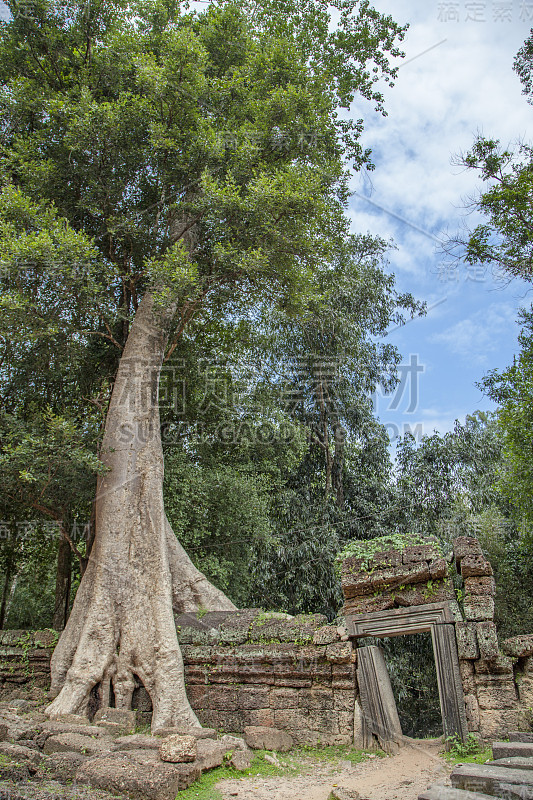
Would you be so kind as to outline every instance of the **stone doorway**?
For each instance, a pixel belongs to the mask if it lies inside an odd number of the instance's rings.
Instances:
[[[443,729],[436,669],[432,640],[430,632],[393,637],[385,637],[378,639],[359,639],[357,653],[362,646],[374,644],[382,647],[403,733],[407,737],[418,740],[443,737]]]
[[[393,637],[429,631],[432,637],[444,737],[456,736],[464,742],[468,734],[463,691],[460,673],[453,617],[446,603],[425,605],[368,614],[360,614],[346,618],[349,635],[355,639],[366,637]],[[387,682],[383,683],[372,677],[372,670],[368,665],[368,657],[364,654],[361,669],[361,678],[370,688],[366,693],[375,694],[376,698],[368,702],[365,710],[362,697],[363,715],[375,714],[374,721],[366,720],[363,725],[383,727],[383,721],[379,715],[379,707],[390,706],[392,691],[387,672]],[[385,742],[397,740],[395,725],[391,723],[390,731],[387,726],[382,733]],[[388,718],[393,719],[394,715],[388,712]],[[384,694],[381,698],[382,685]]]

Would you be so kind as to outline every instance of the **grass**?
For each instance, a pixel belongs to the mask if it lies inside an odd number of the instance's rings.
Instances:
[[[443,758],[451,764],[483,764],[487,761],[492,761],[492,748],[486,746],[485,749],[481,750],[477,753],[471,753],[468,755],[459,755],[456,753],[442,753]]]
[[[464,763],[482,764],[489,760],[492,760],[492,750],[489,746],[475,754],[462,755],[462,756],[449,752],[445,752],[441,755],[451,764]]]
[[[240,772],[229,766],[223,766],[203,774],[200,779],[191,785],[188,789],[180,791],[177,800],[222,800],[223,794],[214,788],[217,783],[226,779],[250,780],[260,777],[273,777],[297,775],[312,768],[313,764],[326,762],[334,765],[343,759],[355,764],[362,762],[369,758],[369,753],[353,749],[348,746],[329,746],[324,748],[306,747],[300,747],[287,754],[276,754],[280,762],[279,768],[265,760],[266,751],[255,751],[251,767],[247,770]],[[381,753],[376,755],[385,755]]]
[[[463,763],[472,763],[481,764],[488,760],[492,760],[492,749],[489,747],[481,748],[478,739],[471,733],[469,733],[465,742],[463,742],[456,736],[448,737],[448,742],[451,746],[447,752],[443,752],[443,756],[450,764]]]

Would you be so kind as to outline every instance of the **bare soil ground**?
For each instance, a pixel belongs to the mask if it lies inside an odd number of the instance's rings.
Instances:
[[[343,761],[336,764],[311,762],[302,763],[301,775],[282,777],[262,777],[221,781],[216,787],[223,795],[224,800],[313,800],[326,800],[334,786],[357,791],[362,800],[417,800],[419,794],[434,783],[446,783],[452,769],[439,754],[443,743],[438,740],[418,741],[410,740],[396,756],[382,758],[376,757],[359,764]],[[283,763],[290,763],[288,758],[279,757]]]

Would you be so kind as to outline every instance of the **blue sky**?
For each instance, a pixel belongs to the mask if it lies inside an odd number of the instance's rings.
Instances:
[[[425,434],[453,429],[454,421],[477,409],[490,409],[494,405],[474,386],[489,369],[507,367],[517,349],[517,309],[533,301],[527,285],[517,281],[503,289],[491,277],[465,271],[449,274],[438,251],[438,240],[462,227],[464,201],[481,186],[475,175],[452,165],[452,155],[468,150],[477,132],[496,137],[506,144],[519,138],[532,139],[533,107],[526,103],[519,80],[512,69],[514,56],[533,26],[533,0],[458,2],[374,0],[375,8],[410,26],[404,48],[406,56],[394,88],[385,90],[388,117],[382,118],[357,100],[352,113],[365,118],[364,145],[372,147],[376,171],[353,177],[350,211],[354,231],[370,232],[395,241],[397,250],[390,253],[390,268],[396,274],[399,287],[427,301],[430,310],[426,318],[416,320],[389,335],[403,354],[405,389],[394,398],[378,398],[378,413],[392,436],[410,429]]]

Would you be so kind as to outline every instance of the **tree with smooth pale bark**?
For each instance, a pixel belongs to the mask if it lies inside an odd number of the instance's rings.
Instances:
[[[314,270],[341,250],[349,252],[352,245],[344,210],[348,194],[347,163],[357,169],[370,161],[359,141],[363,123],[341,118],[340,109],[349,107],[357,93],[383,107],[374,83],[381,77],[389,82],[395,73],[387,58],[395,55],[404,30],[372,9],[365,0],[335,0],[336,26],[326,2],[212,3],[201,15],[189,11],[186,4],[154,1],[129,4],[36,1],[31,7],[12,1],[13,20],[2,24],[0,43],[0,125],[3,149],[0,164],[4,181],[20,188],[31,200],[53,203],[72,231],[88,236],[97,249],[103,302],[94,334],[116,348],[117,367],[99,454],[106,471],[98,477],[95,540],[68,624],[53,655],[51,716],[87,712],[91,692],[97,691],[100,704],[129,709],[137,677],[149,692],[154,710],[152,727],[199,724],[186,698],[182,660],[172,612],[204,609],[231,610],[235,606],[195,568],[174,535],[165,515],[158,390],[161,368],[192,320],[222,307],[236,319],[256,304],[268,302],[300,314],[315,290]]]

